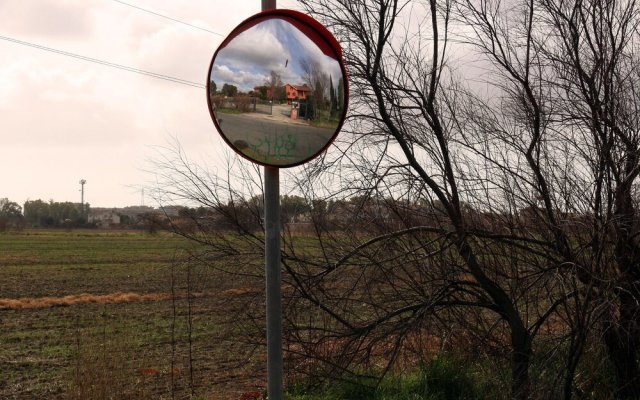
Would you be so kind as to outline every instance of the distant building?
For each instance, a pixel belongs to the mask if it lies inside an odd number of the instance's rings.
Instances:
[[[126,207],[117,209],[120,215],[126,216],[132,221],[137,221],[140,215],[148,213],[153,213],[158,212],[153,207],[145,206],[130,206]]]
[[[113,208],[91,208],[87,217],[87,221],[90,223],[94,223],[97,227],[107,228],[113,225],[119,225],[121,221],[120,215],[117,209]]]
[[[181,210],[185,208],[184,206],[164,206],[159,210],[164,214],[169,217],[175,217],[179,215]]]

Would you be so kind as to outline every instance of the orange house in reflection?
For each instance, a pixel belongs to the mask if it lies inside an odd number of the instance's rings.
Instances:
[[[292,85],[288,83],[284,86],[285,97],[289,105],[294,101],[301,101],[306,100],[309,96],[311,92],[311,88],[306,84],[300,85]],[[266,95],[267,99],[273,99],[274,95],[274,87],[266,87]],[[261,87],[257,86],[253,89],[257,92]]]
[[[285,92],[288,105],[291,104],[294,100],[298,101],[302,101],[306,99],[309,95],[311,91],[311,88],[305,84],[301,86],[292,85],[287,83],[285,86]]]

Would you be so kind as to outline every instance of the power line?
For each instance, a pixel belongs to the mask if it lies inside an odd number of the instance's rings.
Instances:
[[[118,3],[129,6],[148,13],[182,24],[187,26],[207,32],[216,35],[223,37],[224,35],[186,22],[164,15],[144,8],[135,5],[119,0],[111,0]]]
[[[79,59],[90,62],[139,74],[169,81],[202,89],[204,89],[206,85],[200,83],[144,70],[110,62],[73,53],[37,44],[16,39],[0,35],[0,40],[3,40],[41,50]]]

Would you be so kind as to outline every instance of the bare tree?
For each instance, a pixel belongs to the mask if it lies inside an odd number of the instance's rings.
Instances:
[[[480,211],[512,212],[506,219],[514,220],[515,209],[509,209],[505,201],[514,196],[513,190],[494,193],[494,182],[474,168],[473,150],[464,146],[467,135],[464,118],[457,111],[465,102],[464,88],[458,85],[446,65],[452,3],[432,0],[421,11],[425,17],[419,23],[418,33],[404,31],[397,25],[400,16],[411,3],[395,1],[361,2],[305,2],[310,8],[319,12],[327,23],[350,39],[346,55],[358,116],[370,128],[362,133],[379,132],[381,145],[395,147],[394,151],[381,152],[373,164],[380,167],[369,172],[376,183],[370,190],[379,190],[378,185],[388,185],[390,193],[412,189],[414,198],[439,205],[440,215],[426,227],[409,227],[388,233],[384,236],[412,241],[417,232],[430,233],[420,241],[435,241],[443,248],[437,256],[421,262],[448,265],[439,273],[441,285],[433,277],[426,286],[434,286],[435,291],[426,296],[414,297],[415,302],[388,311],[385,315],[367,322],[366,329],[359,324],[352,328],[360,332],[370,332],[373,326],[382,326],[389,319],[399,321],[395,326],[406,327],[415,315],[434,314],[441,306],[483,308],[482,316],[493,315],[499,325],[503,323],[511,350],[512,392],[514,398],[528,398],[531,386],[529,370],[533,341],[540,327],[568,297],[564,292],[552,297],[550,303],[531,312],[538,299],[535,293],[543,289],[523,282],[543,278],[543,273],[557,262],[556,255],[545,244],[506,226],[498,226],[499,232],[482,232],[476,228],[465,210],[465,201]],[[410,330],[394,334],[400,344]],[[513,248],[521,248],[522,255],[515,255]],[[532,293],[522,289],[533,288]]]
[[[285,91],[283,82],[280,75],[274,71],[270,71],[270,76],[266,79],[265,84],[272,100],[274,99],[280,101],[284,100],[285,96]]]
[[[329,76],[322,68],[317,61],[310,59],[301,59],[300,63],[303,73],[303,77],[304,83],[308,85],[311,88],[310,99],[315,109],[323,110],[327,109],[328,105],[327,95],[329,90]]]
[[[504,99],[518,122],[499,130],[507,137],[520,140],[520,155],[528,168],[519,171],[530,182],[533,193],[539,201],[538,220],[544,227],[544,239],[554,246],[565,265],[572,265],[583,289],[583,304],[591,303],[599,306],[600,331],[616,374],[618,398],[637,398],[640,394],[640,371],[637,360],[639,340],[638,275],[640,264],[637,239],[638,227],[633,191],[640,167],[638,158],[640,126],[638,115],[639,103],[638,47],[640,15],[636,1],[611,2],[598,0],[569,2],[548,0],[523,2],[510,10],[496,1],[465,1],[461,6],[461,14],[475,34],[468,39],[492,60]],[[568,229],[567,218],[582,220],[579,232]],[[580,343],[588,337],[587,326],[578,325]],[[568,371],[573,372],[577,361],[574,354],[568,361]],[[493,130],[498,123],[487,124],[486,114],[481,124]],[[565,384],[565,398],[570,397],[570,386]]]

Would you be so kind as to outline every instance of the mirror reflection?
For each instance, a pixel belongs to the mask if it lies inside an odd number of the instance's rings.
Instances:
[[[330,143],[337,132],[344,114],[346,92],[343,71],[337,56],[313,41],[293,24],[284,19],[272,18],[261,21],[236,36],[217,52],[211,66],[209,90],[211,112],[221,133],[234,148],[249,158],[260,163],[276,166],[286,166],[298,164],[315,156]]]

